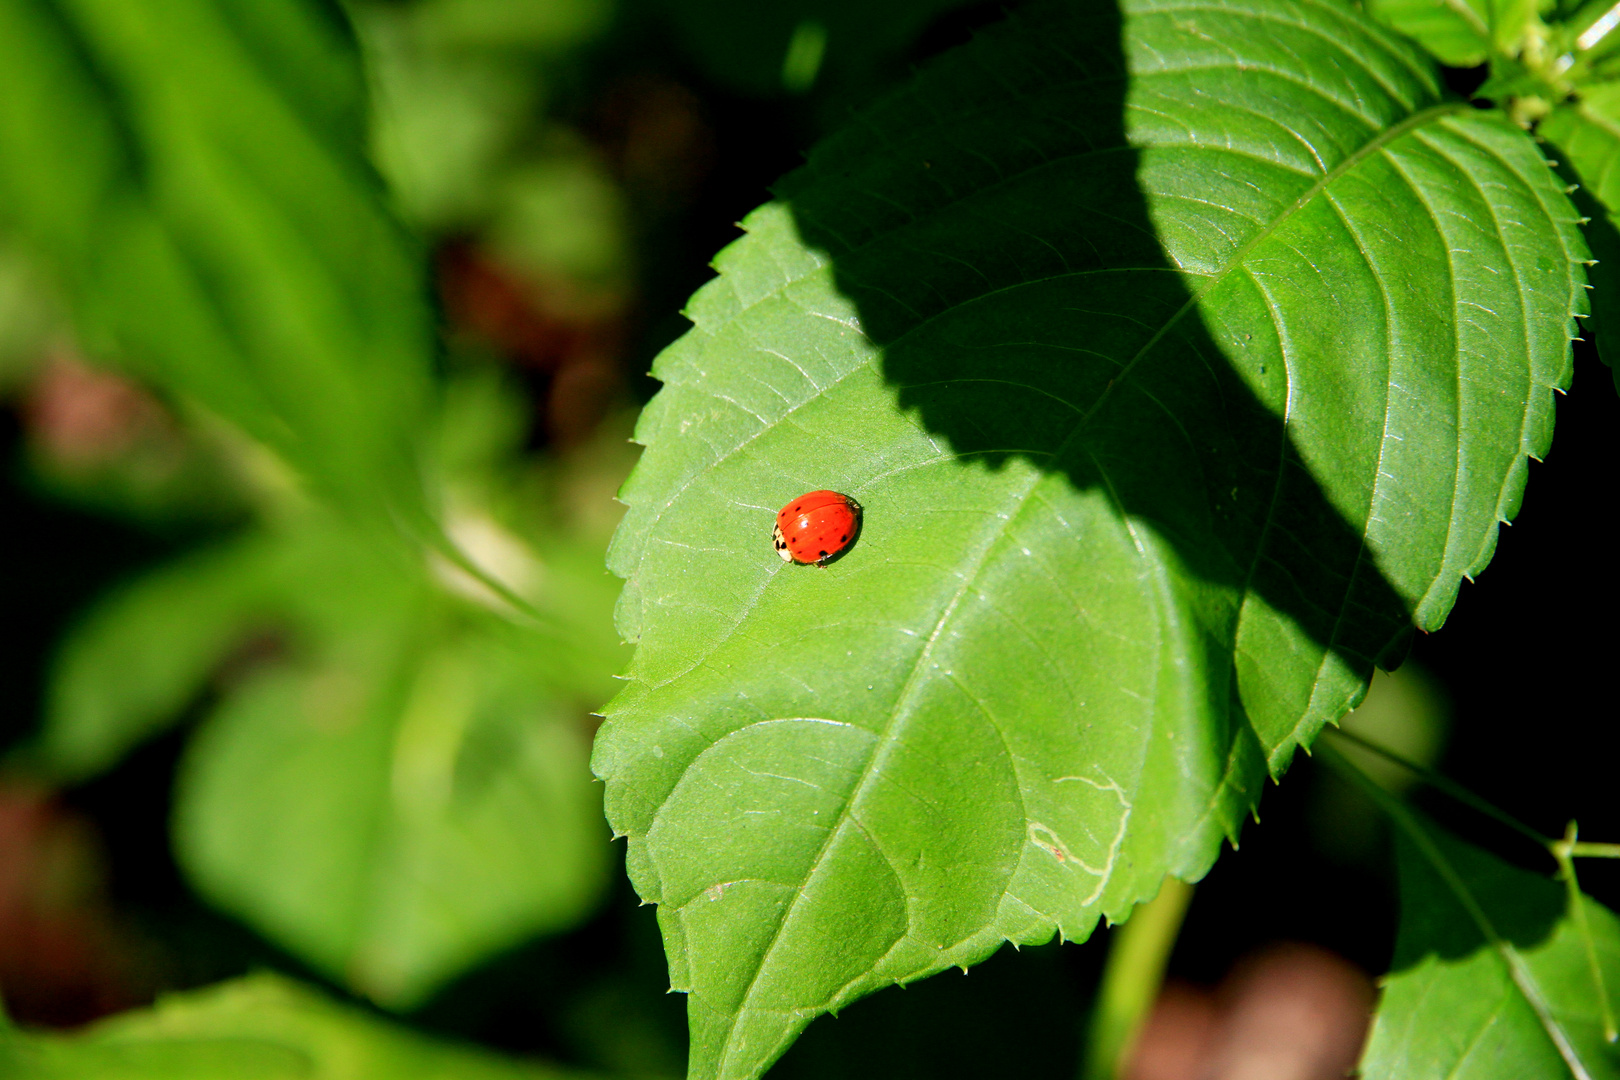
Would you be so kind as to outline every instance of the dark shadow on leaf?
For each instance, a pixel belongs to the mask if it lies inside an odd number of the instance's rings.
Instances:
[[[1501,940],[1526,950],[1547,940],[1567,911],[1566,888],[1548,877],[1515,867],[1461,840],[1414,812],[1414,817],[1450,870],[1469,892]],[[1405,971],[1432,954],[1453,961],[1492,947],[1479,925],[1432,861],[1406,834],[1397,833],[1401,915],[1392,972]]]
[[[883,349],[883,373],[904,408],[964,461],[998,469],[1015,456],[1064,474],[1077,489],[1104,489],[1120,510],[1169,541],[1192,574],[1239,594],[1252,591],[1365,676],[1376,662],[1398,663],[1410,638],[1410,606],[1377,568],[1357,526],[1345,520],[1307,469],[1284,426],[1227,360],[1272,326],[1223,326],[1218,341],[1163,251],[1138,180],[1139,152],[1127,144],[1120,13],[1109,4],[1081,4],[1057,20],[1025,8],[1020,62],[995,69],[980,57],[984,94],[972,95],[972,78],[935,79],[857,120],[779,187],[805,241],[831,257],[840,290],[857,305],[865,333]],[[984,104],[991,92],[1005,101],[1005,83],[1015,83],[1017,110]],[[914,130],[902,126],[909,107],[917,118]]]

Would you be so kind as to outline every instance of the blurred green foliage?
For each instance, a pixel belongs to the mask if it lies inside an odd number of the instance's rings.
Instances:
[[[119,363],[175,396],[198,402],[272,448],[351,512],[372,519],[392,515],[425,529],[416,442],[431,396],[432,329],[418,247],[388,216],[363,151],[364,99],[358,59],[342,19],[321,3],[101,3],[11,0],[0,11],[0,219],[39,255],[66,293],[87,351]]]
[[[450,387],[439,444],[450,532],[468,552],[569,631],[564,639],[539,634],[501,614],[488,590],[441,560],[411,556],[295,493],[263,524],[134,582],[99,606],[64,644],[39,749],[47,765],[69,780],[107,768],[136,743],[206,701],[207,716],[186,759],[175,808],[177,854],[203,893],[242,916],[313,964],[380,1001],[409,1005],[469,965],[536,932],[568,926],[600,893],[607,856],[597,794],[586,774],[587,711],[605,697],[624,657],[608,625],[614,591],[600,568],[600,537],[576,537],[518,509],[542,504],[535,489],[503,499],[495,469],[514,449],[490,433],[514,435],[513,401],[489,380]]]
[[[901,72],[919,36],[944,14],[973,6],[976,0],[904,0],[876,5],[858,0],[792,0],[764,5],[741,0],[652,0],[673,28],[685,50],[711,78],[735,93],[764,97],[821,91],[816,107],[835,123],[842,111],[869,97],[891,77]]]
[[[434,238],[467,235],[534,292],[614,310],[628,289],[627,237],[615,187],[578,138],[547,118],[547,74],[608,25],[613,9],[599,2],[495,4],[454,0],[355,5],[367,64],[343,14],[320,0],[190,1],[176,7],[7,0],[0,13],[0,228],[0,371],[29,401],[35,481],[71,499],[152,521],[190,519],[216,538],[106,595],[62,642],[50,683],[43,731],[16,762],[66,784],[89,780],[174,724],[196,722],[174,794],[175,855],[196,889],[332,979],[378,1001],[406,1008],[490,955],[585,918],[603,892],[611,848],[585,761],[595,708],[627,658],[610,625],[616,585],[601,567],[613,489],[629,463],[620,420],[561,460],[531,458],[524,395],[475,350],[437,343],[425,255]],[[137,377],[138,385],[77,361],[78,353]],[[366,71],[376,87],[374,125],[367,122]],[[75,333],[47,299],[66,295]],[[491,583],[533,606],[517,613]]]
[[[151,1011],[120,1016],[74,1036],[33,1036],[0,1030],[0,1072],[16,1080],[356,1080],[558,1080],[579,1074],[508,1060],[478,1049],[439,1043],[334,1002],[309,989],[279,977],[262,974],[194,993],[169,997]]]
[[[60,318],[32,262],[13,245],[0,244],[0,393],[10,392],[43,361],[53,334],[60,331]]]

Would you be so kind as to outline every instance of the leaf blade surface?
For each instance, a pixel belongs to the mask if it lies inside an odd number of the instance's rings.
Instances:
[[[1564,887],[1545,877],[1519,869],[1413,816],[1417,837],[1403,831],[1398,840],[1402,915],[1392,975],[1388,975],[1360,1071],[1368,1079],[1440,1077],[1475,1080],[1498,1077],[1564,1076],[1595,1080],[1620,1076],[1620,1053],[1604,1039],[1599,997],[1585,946]],[[1612,988],[1620,978],[1620,921],[1608,908],[1579,893],[1605,983]]]
[[[755,1076],[810,1018],[879,987],[981,959],[1002,942],[1086,937],[1098,916],[1122,918],[1169,873],[1196,880],[1294,749],[1358,700],[1374,658],[1398,656],[1410,625],[1438,626],[1462,576],[1482,566],[1523,485],[1523,458],[1550,438],[1550,388],[1567,378],[1570,314],[1580,302],[1575,218],[1534,147],[1504,120],[1443,101],[1431,68],[1392,36],[1333,4],[1131,4],[1121,27],[1105,14],[1037,10],[949,58],[817,151],[716,263],[721,276],[692,298],[693,330],[658,360],[663,387],[637,432],[649,449],[622,495],[630,507],[609,559],[626,581],[618,624],[639,649],[594,760],[638,890],[659,906],[674,987],[690,992],[694,1076]],[[859,545],[827,570],[785,567],[762,544],[777,506],[822,486],[851,493],[867,508]]]

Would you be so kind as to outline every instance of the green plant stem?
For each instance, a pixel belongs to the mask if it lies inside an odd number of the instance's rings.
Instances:
[[[1428,785],[1520,834],[1540,847],[1550,849],[1554,841],[1513,817],[1457,783],[1380,745],[1342,728],[1330,727],[1324,729],[1324,733],[1346,741],[1386,759],[1412,772]]]
[[[1194,887],[1167,875],[1156,898],[1140,907],[1114,936],[1093,1013],[1081,1076],[1083,1080],[1113,1080],[1120,1076],[1158,994],[1168,958],[1182,924]]]
[[[1550,845],[1550,849],[1559,866],[1560,875],[1566,886],[1569,906],[1581,936],[1590,972],[1600,1006],[1606,1042],[1614,1043],[1620,1035],[1603,977],[1573,861],[1575,850],[1580,846],[1577,841],[1578,827],[1574,820],[1568,823],[1564,838]],[[1594,847],[1617,847],[1617,845],[1590,845]]]

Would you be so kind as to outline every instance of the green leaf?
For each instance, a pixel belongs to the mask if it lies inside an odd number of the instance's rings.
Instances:
[[[420,514],[414,443],[428,397],[432,337],[422,258],[382,208],[380,187],[364,162],[362,81],[351,39],[334,7],[319,0],[129,0],[11,0],[0,6],[0,215],[53,268],[72,300],[81,334],[95,353],[116,359],[172,393],[195,399],[268,444],[348,507]]]
[[[1443,63],[1455,67],[1473,67],[1491,58],[1516,57],[1540,27],[1539,9],[1551,6],[1534,0],[1367,0],[1366,10],[1374,18],[1417,40]]]
[[[1588,269],[1591,283],[1591,317],[1588,323],[1601,358],[1612,370],[1620,391],[1620,216],[1615,208],[1620,208],[1620,131],[1620,83],[1586,88],[1580,100],[1560,104],[1539,126],[1538,135],[1556,145],[1558,155],[1580,186],[1574,193],[1578,205],[1588,218],[1584,231],[1596,262]]]
[[[1375,659],[1398,660],[1411,626],[1438,627],[1464,575],[1482,568],[1521,496],[1526,458],[1549,444],[1553,388],[1568,380],[1571,313],[1584,303],[1576,215],[1532,142],[1504,116],[1443,99],[1432,68],[1403,42],[1334,3],[1264,0],[1239,8],[1172,2],[1131,4],[1122,27],[1108,10],[1040,8],[956,52],[823,147],[716,261],[721,276],[692,298],[693,329],[656,362],[663,387],[637,428],[648,449],[622,495],[629,507],[609,557],[626,582],[617,621],[638,651],[593,758],[637,890],[658,908],[675,988],[689,993],[693,1076],[756,1076],[812,1018],[883,986],[981,960],[1005,940],[1077,939],[1154,893],[1164,874],[1197,881],[1296,748],[1359,700]],[[867,508],[860,542],[829,569],[783,565],[767,542],[777,507],[815,487],[848,491]]]
[[[428,1038],[334,1002],[308,988],[278,976],[263,974],[163,999],[152,1009],[123,1014],[70,1036],[0,1033],[0,1072],[13,1080],[556,1080],[577,1074]]]
[[[1408,813],[1398,840],[1402,916],[1392,973],[1387,978],[1360,1073],[1367,1080],[1473,1080],[1569,1077],[1592,1080],[1620,1077],[1620,1049],[1604,1040],[1598,986],[1564,886],[1545,877],[1516,868]],[[1620,987],[1620,920],[1611,910],[1580,894],[1605,984]]]
[[[565,480],[520,484],[512,449],[524,434],[523,403],[492,378],[448,383],[433,444],[433,477],[447,493],[448,529],[463,549],[541,608],[557,634],[511,624],[477,605],[495,602],[487,589],[447,563],[411,554],[351,519],[309,504],[283,507],[280,517],[221,547],[176,561],[112,595],[70,636],[53,673],[50,714],[35,755],[56,774],[81,779],[205,700],[213,709],[188,749],[175,818],[180,860],[211,897],[322,970],[392,1004],[412,1003],[470,965],[529,935],[567,926],[587,912],[605,876],[606,838],[585,759],[586,711],[604,699],[626,654],[609,624],[615,584],[601,567],[602,534],[583,541],[536,512]],[[528,542],[495,519],[525,522]]]
[[[288,577],[303,587],[280,600],[295,629],[288,658],[251,674],[229,693],[188,746],[176,792],[175,841],[179,861],[201,892],[325,972],[390,1006],[409,1007],[473,964],[534,934],[563,929],[587,913],[601,891],[607,856],[596,791],[586,766],[585,710],[604,695],[615,655],[563,650],[549,638],[446,600],[422,573],[340,533],[309,537],[302,562],[288,562]],[[576,641],[589,641],[592,612],[606,622],[605,588],[592,604],[588,595],[569,598]],[[569,568],[547,563],[547,590],[567,597]]]
[[[112,765],[133,746],[178,719],[222,661],[239,647],[255,619],[264,620],[269,606],[273,550],[262,535],[254,534],[239,541],[187,557],[141,579],[105,598],[63,643],[51,673],[44,730],[37,749],[50,771],[68,780],[83,779]]]
[[[29,259],[4,237],[0,237],[0,393],[13,394],[17,384],[22,383],[44,359],[53,337],[61,332],[60,317],[52,296]]]

